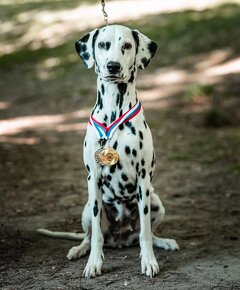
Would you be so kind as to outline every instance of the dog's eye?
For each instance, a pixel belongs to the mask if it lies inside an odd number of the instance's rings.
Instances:
[[[123,45],[123,49],[128,50],[130,50],[132,48],[132,44],[128,42],[127,42]]]
[[[99,41],[98,46],[100,49],[105,48],[105,43],[104,42],[100,42]]]

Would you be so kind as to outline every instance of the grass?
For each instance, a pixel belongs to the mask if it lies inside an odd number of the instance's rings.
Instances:
[[[184,95],[183,93],[182,99],[183,103],[188,103],[193,101],[195,97],[204,96],[210,97],[213,95],[214,91],[214,85],[205,85],[194,83],[190,85],[186,88],[186,91]]]

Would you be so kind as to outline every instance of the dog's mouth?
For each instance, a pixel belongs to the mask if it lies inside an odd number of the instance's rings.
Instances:
[[[104,79],[105,81],[110,82],[116,83],[120,83],[124,81],[125,77],[121,77],[114,75],[107,75],[109,76],[105,76]]]

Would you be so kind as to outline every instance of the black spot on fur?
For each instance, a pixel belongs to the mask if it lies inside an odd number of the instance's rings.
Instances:
[[[87,50],[87,45],[86,44],[82,44],[82,47],[81,48],[82,52],[86,52]]]
[[[86,168],[88,172],[90,172],[90,168],[89,165],[86,165]]]
[[[84,144],[85,148],[87,146],[87,142],[85,140]]]
[[[153,178],[153,173],[154,172],[150,171],[149,175],[150,177],[151,182]]]
[[[143,122],[146,129],[147,129],[147,124],[145,120]]]
[[[111,175],[107,175],[107,178],[110,182],[112,180],[112,176]]]
[[[95,218],[98,214],[98,202],[99,201],[95,200],[93,211]]]
[[[108,189],[110,187],[110,183],[106,180],[104,180],[103,182],[103,186],[104,184]]]
[[[139,148],[142,149],[143,145],[142,141],[140,141],[139,144]]]
[[[136,131],[131,122],[128,121],[125,123],[128,128],[130,128],[131,131],[133,135],[136,135]]]
[[[119,83],[118,85],[119,95],[118,93],[119,97],[119,104],[116,104],[120,106],[118,107],[121,108],[123,103],[124,94],[126,93],[127,88],[127,84],[125,83]]]
[[[122,124],[124,123],[120,124],[118,128],[120,128],[118,129],[122,131],[124,128],[124,124]]]
[[[128,181],[128,178],[126,174],[124,173],[122,173],[121,176],[124,181]]]
[[[148,63],[149,65],[150,59],[148,59],[145,57],[141,59],[142,65],[143,63],[144,68],[147,67]]]
[[[144,208],[144,213],[146,216],[148,212],[148,208],[147,204]]]
[[[116,164],[115,164],[111,166],[110,169],[110,173],[114,173],[116,169]]]
[[[154,166],[156,161],[155,158],[155,153],[153,151],[153,155],[151,165],[152,169]]]
[[[129,111],[132,107],[132,105],[130,101],[129,106]]]
[[[136,55],[138,53],[139,43],[139,39],[138,32],[133,30],[132,33],[133,37],[135,41],[136,47]]]
[[[156,52],[157,48],[157,44],[155,42],[151,41],[148,45],[148,49],[151,55],[152,58]]]
[[[142,178],[144,179],[146,175],[146,171],[143,167],[142,169]]]
[[[137,156],[137,152],[136,149],[134,149],[133,148],[132,153],[135,158]]]
[[[159,210],[159,206],[153,205],[151,205],[151,211],[158,212]]]
[[[149,196],[150,193],[148,189],[146,192],[146,196]]]
[[[86,43],[88,40],[90,36],[90,33],[86,34],[85,36],[80,39],[81,42]]]
[[[89,174],[87,179],[90,180],[91,178],[91,176]]]
[[[97,104],[98,105],[100,110],[104,109],[103,108],[103,102],[100,91],[98,91],[98,95]]]
[[[122,190],[124,190],[124,186],[119,182],[119,188]]]
[[[136,170],[138,174],[139,168],[139,163],[136,164]]]
[[[144,166],[145,165],[145,161],[142,157],[141,161],[141,165]]]
[[[84,62],[88,60],[89,60],[90,56],[91,55],[87,52],[82,52],[84,53],[80,53],[82,54],[80,55]]]
[[[106,50],[108,51],[111,45],[111,43],[110,42],[106,42]]]
[[[103,184],[101,178],[98,180],[98,188],[100,189],[101,188]]]
[[[108,116],[106,114],[104,117],[104,121],[107,122],[108,118]]]
[[[138,195],[139,193],[139,199],[142,200],[142,190],[140,186],[139,185],[139,190]]]
[[[114,146],[113,144],[113,149],[115,149],[116,150],[118,146],[118,141],[115,141]]]
[[[105,88],[103,84],[102,83],[101,88],[102,95],[104,95],[105,91]]]
[[[109,203],[111,203],[116,199],[109,197],[107,201]]]
[[[136,195],[137,202],[139,202],[140,199],[139,194],[138,192]]]
[[[111,123],[115,121],[116,119],[116,112],[112,112],[111,117]]]
[[[99,33],[99,29],[98,31],[97,29],[93,36],[92,43],[93,55],[94,60],[95,58],[95,44],[97,37]]]
[[[129,193],[133,193],[136,189],[136,185],[132,184],[133,183],[129,183],[125,185],[125,186]]]
[[[134,70],[133,72],[132,70],[131,75],[129,79],[129,83],[133,83],[135,77],[134,74]]]
[[[142,141],[143,139],[143,135],[142,131],[139,131],[139,136]]]
[[[130,152],[130,148],[131,147],[127,146],[125,148],[126,155],[127,153],[129,155],[131,151]]]
[[[131,164],[133,167],[134,165],[134,161],[132,159]]]
[[[116,164],[119,170],[123,169],[122,168],[122,166],[119,160]]]

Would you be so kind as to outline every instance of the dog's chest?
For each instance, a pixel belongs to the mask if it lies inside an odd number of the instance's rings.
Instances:
[[[94,129],[91,125],[88,126],[84,150],[84,161],[87,168],[89,168],[89,174],[90,176],[94,175],[94,172],[100,172],[100,178],[96,180],[98,188],[100,189],[103,195],[103,201],[109,203],[118,200],[132,200],[135,196],[137,185],[138,177],[146,175],[151,168],[153,150],[151,132],[146,124],[142,110],[139,115],[130,122],[123,123],[114,133],[110,141],[105,143],[105,148],[109,147],[113,148],[118,152],[119,160],[115,165],[109,166],[101,166],[97,164],[94,158],[94,154],[100,147],[99,140]]]

